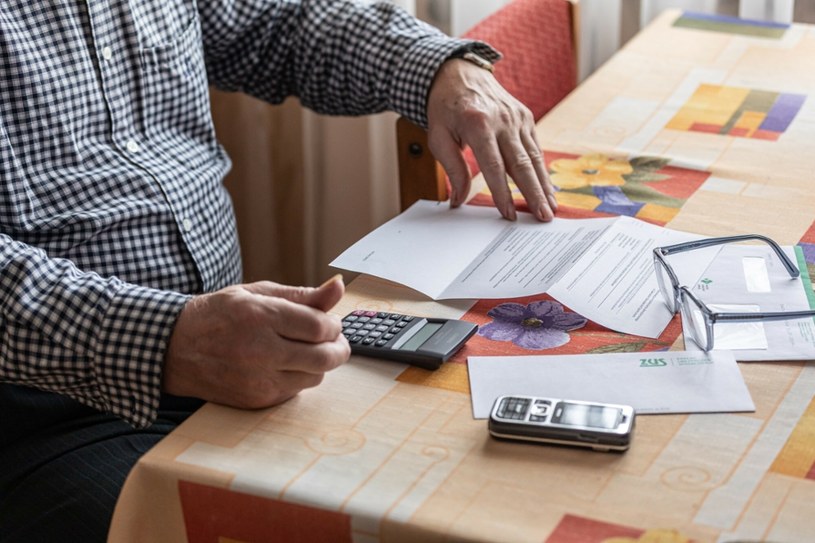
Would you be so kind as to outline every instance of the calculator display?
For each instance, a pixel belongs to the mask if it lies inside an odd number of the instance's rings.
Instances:
[[[437,331],[443,326],[439,323],[426,323],[422,328],[399,348],[401,350],[414,351],[418,348]]]
[[[349,343],[353,354],[384,358],[412,364],[430,370],[436,369],[458,351],[461,347],[477,330],[476,324],[454,319],[441,319],[362,309],[353,311],[342,319],[343,332]]]

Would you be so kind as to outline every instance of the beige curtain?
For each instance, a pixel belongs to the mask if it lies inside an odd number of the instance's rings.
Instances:
[[[280,106],[272,106],[243,95],[211,91],[212,107],[217,134],[233,161],[233,168],[225,182],[232,197],[236,212],[246,281],[267,279],[288,284],[317,285],[334,273],[328,265],[333,258],[371,230],[398,214],[398,176],[395,141],[395,115],[390,113],[358,118],[333,118],[316,115],[302,108],[295,99]]]
[[[217,134],[233,161],[233,168],[225,182],[232,197],[237,217],[246,282],[267,279],[290,284],[303,284],[305,277],[305,262],[301,257],[306,251],[303,210],[306,204],[303,179],[302,110],[297,100],[291,100],[280,106],[273,106],[242,94],[212,90],[211,95],[213,116]]]
[[[272,106],[240,94],[228,94],[212,90],[211,94],[213,115],[218,136],[233,160],[233,169],[225,182],[235,205],[244,266],[244,278],[248,281],[268,279],[289,284],[317,285],[333,273],[327,264],[342,251],[369,231],[398,213],[398,172],[396,164],[395,115],[390,113],[360,118],[333,118],[318,116],[303,109],[295,99],[280,106]],[[410,12],[416,13],[415,0],[390,0]]]

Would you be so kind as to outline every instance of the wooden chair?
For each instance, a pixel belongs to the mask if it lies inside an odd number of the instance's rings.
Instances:
[[[576,87],[577,81],[577,2],[573,0],[514,0],[473,27],[463,37],[487,42],[503,54],[504,58],[495,65],[495,77],[514,96],[531,110],[536,121],[541,118]],[[402,211],[419,199],[446,200],[448,196],[448,182],[443,170],[428,148],[426,130],[401,117],[396,123],[399,169],[400,199]],[[474,176],[480,171],[471,150],[465,149],[465,158]]]

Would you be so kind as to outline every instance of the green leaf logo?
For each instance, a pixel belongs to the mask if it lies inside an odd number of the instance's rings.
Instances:
[[[660,367],[667,366],[667,363],[664,358],[640,358],[640,367]]]
[[[703,279],[701,279],[700,282],[706,285],[708,285],[712,283],[713,282],[711,279],[705,278]]]

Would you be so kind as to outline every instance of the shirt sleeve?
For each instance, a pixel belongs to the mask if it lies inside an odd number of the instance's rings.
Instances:
[[[116,415],[136,427],[147,427],[155,418],[159,402],[163,359],[175,321],[189,296],[133,285],[114,278],[104,278],[94,273],[82,272],[67,260],[48,257],[44,252],[0,234],[0,381],[29,386],[66,395],[94,408]]]
[[[486,44],[448,37],[437,29],[416,19],[392,4],[326,0],[294,0],[230,2],[205,0],[199,3],[208,76],[212,84],[224,90],[239,90],[272,103],[279,103],[289,96],[298,96],[304,105],[320,113],[340,115],[357,115],[393,110],[426,128],[427,96],[435,73],[444,61],[462,48],[472,48],[490,60],[496,60],[501,56]]]

